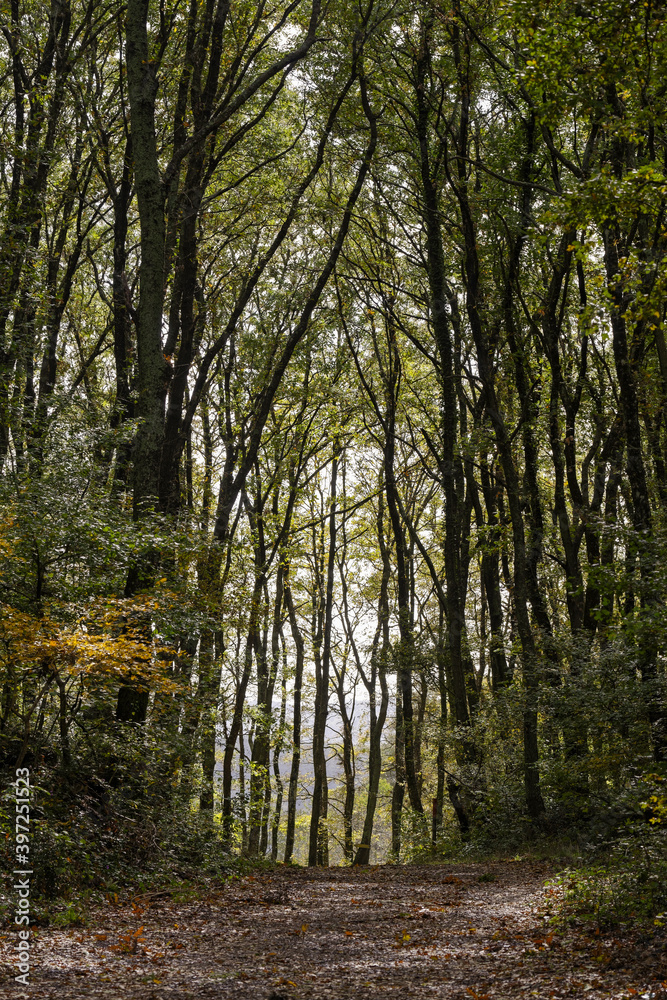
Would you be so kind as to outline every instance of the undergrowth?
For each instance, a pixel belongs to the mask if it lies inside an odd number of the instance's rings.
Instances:
[[[624,925],[651,924],[658,927],[667,926],[667,811],[666,782],[664,773],[653,772],[641,776],[614,805],[614,809],[599,813],[591,825],[591,835],[576,863],[552,879],[547,890],[550,894],[548,908],[556,922],[591,922],[601,931]]]

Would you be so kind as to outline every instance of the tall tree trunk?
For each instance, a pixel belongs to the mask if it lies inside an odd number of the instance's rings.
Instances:
[[[296,614],[289,577],[289,564],[287,564],[285,579],[284,597],[290,623],[290,627],[295,648],[295,671],[293,701],[292,739],[293,745],[288,792],[287,822],[284,861],[290,863],[293,857],[296,821],[296,812],[301,753],[301,704],[305,650],[305,645]]]
[[[323,641],[320,669],[316,681],[315,706],[313,732],[313,759],[314,781],[309,843],[309,865],[328,865],[328,781],[326,765],[325,742],[328,712],[329,690],[329,671],[331,652],[333,609],[333,588],[335,567],[337,526],[336,515],[338,466],[342,447],[336,441],[332,459],[329,508],[329,547],[327,561]]]
[[[445,663],[446,658],[444,610],[441,606],[439,625],[436,642],[436,658],[438,674],[438,684],[440,711],[438,730],[437,775],[437,782],[435,804],[432,827],[432,841],[435,846],[443,825],[443,817],[444,799],[446,784],[446,761],[447,709],[448,694],[447,689]]]
[[[156,142],[156,98],[158,86],[154,62],[151,58],[148,36],[149,0],[128,0],[126,23],[127,76],[131,111],[131,139],[140,227],[141,262],[139,306],[136,320],[138,392],[136,415],[140,420],[134,447],[134,517],[140,517],[158,502],[161,453],[164,430],[165,397],[170,370],[162,352],[162,334],[165,269],[165,228],[164,195]]]
[[[259,627],[259,617],[261,605],[261,598],[264,581],[260,575],[255,577],[250,606],[250,612],[245,649],[243,670],[237,687],[231,723],[223,759],[223,805],[222,810],[223,838],[227,845],[231,845],[233,830],[233,809],[232,796],[233,774],[233,760],[239,735],[241,731],[247,686],[252,672],[253,651],[256,643],[256,633]]]
[[[402,691],[400,684],[397,684],[396,695],[395,736],[395,778],[392,791],[391,810],[391,856],[396,863],[400,858],[402,815],[406,781],[405,764],[405,744],[403,714]]]
[[[276,863],[278,855],[278,843],[284,791],[283,782],[280,767],[280,756],[283,748],[287,697],[286,681],[287,657],[283,638],[283,663],[281,689],[281,703],[277,738],[275,744],[273,758],[273,768],[276,791],[276,797],[271,827],[271,860]]]
[[[220,633],[216,635],[217,643],[211,630],[205,630],[201,637],[199,655],[199,684],[197,697],[201,707],[199,741],[202,766],[202,785],[199,804],[200,812],[209,814],[209,818],[212,823],[214,808],[214,779],[217,745],[217,724],[220,687],[220,667],[224,653]]]
[[[370,863],[373,827],[377,804],[382,764],[381,741],[389,704],[389,695],[386,676],[390,651],[389,618],[389,584],[391,577],[391,564],[384,534],[383,476],[381,473],[378,494],[377,538],[382,560],[382,573],[378,600],[377,621],[371,652],[371,672],[369,678],[364,670],[359,656],[355,654],[359,671],[368,694],[370,717],[368,781],[368,791],[363,830],[354,860],[354,865],[366,865]],[[347,592],[345,580],[341,577],[343,587],[345,619],[349,638],[355,648],[347,607]],[[380,683],[380,704],[377,703],[377,679]]]
[[[344,660],[341,670],[336,672],[336,686],[342,726],[343,750],[342,758],[345,789],[345,795],[343,807],[344,854],[345,860],[351,863],[354,855],[353,838],[353,819],[355,796],[355,758],[353,742],[352,718],[347,708],[345,687],[347,660],[349,653],[349,649],[344,652]]]
[[[430,155],[428,84],[430,57],[430,27],[423,24],[420,56],[416,62],[416,129],[419,146],[419,162],[422,204],[422,216],[426,233],[427,266],[430,296],[430,316],[438,353],[440,373],[441,411],[440,429],[442,450],[439,463],[444,495],[445,519],[445,568],[448,634],[448,663],[457,725],[468,725],[469,719],[462,651],[464,617],[460,591],[460,499],[456,486],[456,437],[459,419],[451,329],[447,314],[450,292],[446,276],[437,190]]]

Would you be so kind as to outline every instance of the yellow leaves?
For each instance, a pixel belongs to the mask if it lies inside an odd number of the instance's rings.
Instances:
[[[2,518],[0,520],[0,556],[9,556],[15,559],[15,540],[11,533],[15,529],[17,522],[16,516],[8,509],[4,509]]]
[[[395,937],[395,941],[394,948],[401,948],[409,946],[412,938],[411,934],[406,930],[401,931],[403,932],[396,933]]]
[[[660,826],[667,822],[667,795],[661,794],[651,794],[647,800],[641,803],[641,808],[646,812],[649,823],[654,826]]]
[[[86,616],[74,622],[58,620],[51,615],[62,609],[49,609],[40,619],[0,603],[0,668],[10,672],[30,669],[75,676],[81,679],[107,677],[125,681],[131,676],[133,682],[166,694],[175,694],[181,687],[169,677],[173,651],[156,642],[151,619],[154,602],[112,601],[89,606]]]

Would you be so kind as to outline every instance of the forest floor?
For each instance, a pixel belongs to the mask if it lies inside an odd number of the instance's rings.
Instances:
[[[543,863],[506,862],[486,864],[385,866],[374,868],[285,869],[234,879],[186,901],[168,892],[148,892],[125,901],[110,897],[105,906],[88,910],[84,927],[35,927],[31,936],[30,991],[14,982],[13,953],[17,935],[5,927],[0,935],[0,997],[75,1000],[165,1000],[171,998],[218,1000],[379,1000],[386,998],[445,998],[455,1000],[514,1000],[518,998],[667,998],[667,939],[630,929],[607,934],[593,927],[555,927],[548,921],[561,889],[545,887],[552,870]]]

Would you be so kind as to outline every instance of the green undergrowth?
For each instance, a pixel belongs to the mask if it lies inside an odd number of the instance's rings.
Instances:
[[[634,869],[597,865],[587,865],[562,872],[550,879],[546,887],[546,914],[556,926],[588,925],[599,931],[606,931],[625,926],[632,927],[651,925],[663,928],[667,922],[666,864],[656,868],[639,864]]]
[[[650,831],[632,831],[604,849],[589,851],[587,855],[578,859],[578,863],[560,872],[548,881],[546,888],[546,913],[554,923],[563,925],[590,924],[597,930],[604,931],[625,926],[650,925],[661,928],[667,926],[667,846],[664,830]]]
[[[273,872],[280,866],[266,860],[227,856],[225,864],[218,865],[214,874],[209,870],[191,868],[174,870],[157,866],[141,872],[124,871],[93,888],[86,888],[79,885],[67,887],[59,894],[50,897],[38,896],[31,900],[30,917],[31,924],[66,929],[87,926],[93,912],[101,906],[121,906],[136,902],[158,898],[178,904],[186,904],[211,895],[229,883],[249,876]],[[0,926],[12,928],[14,924],[14,907],[10,888],[2,893],[0,900]]]
[[[567,922],[590,922],[602,931],[624,925],[650,924],[660,928],[667,924],[667,782],[663,767],[643,775],[615,804],[614,810],[600,815],[592,826],[593,835],[585,846],[578,863],[554,879],[551,886],[556,904],[554,911],[555,919]]]

